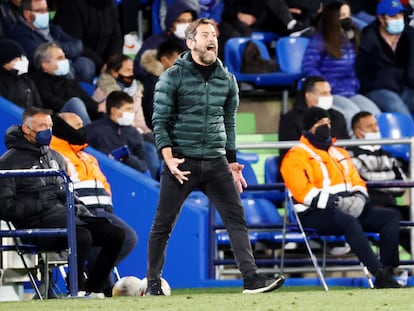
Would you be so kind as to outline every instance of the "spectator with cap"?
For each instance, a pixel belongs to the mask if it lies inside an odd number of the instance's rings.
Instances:
[[[375,102],[382,111],[389,112],[400,112],[412,118],[411,114],[414,110],[414,28],[406,26],[404,15],[405,10],[399,0],[382,0],[378,3],[376,20],[364,28],[362,32],[359,51],[356,61],[356,72],[361,84],[360,91]]]
[[[22,47],[15,41],[3,38],[5,39],[0,39],[0,95],[15,104],[23,108],[28,108],[34,106],[43,107],[40,96],[36,86],[27,73],[28,71],[29,62]]]

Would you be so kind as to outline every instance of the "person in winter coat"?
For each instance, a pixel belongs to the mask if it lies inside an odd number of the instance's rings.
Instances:
[[[375,115],[381,112],[374,102],[359,93],[359,82],[356,76],[354,65],[359,45],[359,31],[352,23],[350,7],[346,2],[340,1],[332,1],[327,4],[323,11],[320,24],[321,28],[319,32],[313,36],[308,45],[302,61],[302,73],[304,77],[316,75],[324,77],[328,81],[331,86],[334,97],[333,108],[341,112],[344,116],[347,123],[349,133],[352,133],[351,125],[351,120],[354,114],[362,110],[369,111]]]
[[[36,86],[27,73],[29,64],[29,62],[25,55],[25,53],[21,46],[15,41],[7,39],[0,39],[0,95],[15,104],[26,109],[32,106],[42,107],[43,106]]]
[[[99,75],[104,65],[113,54],[122,54],[123,43],[123,39],[118,19],[117,8],[113,0],[64,0],[59,3],[53,22],[61,26],[63,30],[73,37],[82,41],[84,47],[83,56],[87,57],[94,62],[96,69],[95,75]]]
[[[12,222],[16,228],[66,228],[67,221],[66,193],[62,178],[53,176],[49,177],[0,178],[0,218]],[[91,297],[103,297],[102,290],[120,252],[124,239],[124,233],[121,228],[109,222],[104,218],[95,217],[87,211],[81,203],[77,200],[76,234],[78,274],[78,284],[79,290],[89,292]],[[20,169],[59,169],[66,170],[65,162],[62,156],[48,147],[52,136],[52,126],[51,111],[36,107],[32,107],[24,111],[21,126],[12,126],[6,131],[5,142],[8,150],[0,157],[0,166],[1,170]],[[67,237],[38,237],[23,239],[27,243],[33,243],[47,250],[65,249],[67,245]],[[89,271],[87,280],[84,278],[85,264],[92,247],[101,247],[94,268]]]
[[[103,112],[103,107],[93,100],[81,87],[77,81],[68,77],[69,63],[63,51],[57,43],[43,43],[36,49],[34,64],[36,71],[31,74],[31,78],[35,83],[39,91],[44,107],[51,109],[56,113],[61,112],[73,112],[80,116],[84,124],[88,124],[92,121],[100,117],[100,112]]]
[[[49,12],[46,0],[21,0],[21,18],[17,20],[16,24],[12,26],[6,34],[6,36],[18,42],[23,47],[30,62],[33,63],[35,51],[40,44],[48,42],[55,42],[59,44],[65,53],[66,57],[71,60],[71,76],[79,81],[92,82],[95,74],[95,66],[90,58],[83,56],[84,47],[81,40],[74,37],[62,30],[60,26],[50,23]]]
[[[368,200],[368,194],[365,183],[354,166],[348,153],[342,148],[333,146],[334,141],[330,134],[331,126],[328,111],[317,107],[312,107],[305,114],[303,121],[304,132],[300,139],[299,144],[291,148],[285,156],[281,165],[281,172],[286,186],[290,193],[296,211],[304,227],[316,229],[323,234],[336,235],[344,235],[348,244],[359,259],[375,277],[374,287],[379,288],[398,288],[402,286],[393,279],[393,269],[399,265],[399,255],[398,250],[400,214],[394,210],[371,205]],[[380,233],[380,261],[372,249],[364,231]]]
[[[147,73],[141,65],[141,57],[144,52],[149,49],[157,49],[160,44],[168,40],[174,40],[185,49],[185,30],[191,22],[197,18],[197,8],[191,2],[184,0],[176,0],[169,6],[165,20],[165,24],[166,30],[148,37],[143,43],[134,60],[135,77],[141,81]]]
[[[153,123],[156,142],[164,160],[163,172],[161,176],[159,199],[148,242],[148,267],[147,272],[148,286],[145,295],[164,295],[161,285],[161,274],[165,260],[167,243],[183,204],[189,194],[196,188],[201,190],[214,202],[228,231],[238,267],[242,273],[244,293],[262,293],[278,289],[284,282],[284,277],[280,275],[270,278],[265,277],[258,274],[249,239],[239,192],[247,185],[242,173],[243,166],[237,162],[235,141],[236,113],[239,103],[237,83],[234,76],[225,69],[221,61],[217,59],[218,45],[215,27],[210,19],[198,19],[189,25],[186,31],[186,43],[190,51],[183,53],[172,66],[161,75],[155,87]]]
[[[65,159],[68,173],[72,180],[77,197],[93,215],[109,219],[115,225],[119,226],[124,232],[125,239],[120,252],[115,263],[117,266],[134,249],[138,239],[135,230],[115,214],[113,210],[111,188],[105,176],[101,170],[97,159],[83,150],[88,146],[86,132],[81,119],[76,114],[67,112],[65,113],[60,113],[53,118],[53,136],[50,144],[50,148],[60,153]],[[112,288],[114,284],[113,278],[111,276],[104,288],[104,294],[107,296],[112,296]],[[93,250],[91,255],[88,259],[88,269],[96,264],[96,250]]]

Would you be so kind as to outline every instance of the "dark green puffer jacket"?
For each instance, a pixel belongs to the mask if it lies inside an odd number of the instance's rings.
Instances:
[[[235,116],[239,104],[238,87],[234,76],[225,69],[221,61],[217,59],[217,65],[207,82],[204,79],[192,61],[190,53],[186,52],[178,58],[175,64],[161,75],[155,87],[153,122],[156,143],[159,150],[165,147],[172,147],[174,153],[178,153],[186,157],[201,159],[213,159],[223,156],[227,153],[235,153],[235,135],[236,125]]]

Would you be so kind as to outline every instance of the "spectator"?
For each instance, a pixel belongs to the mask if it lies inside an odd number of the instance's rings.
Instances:
[[[185,28],[197,17],[196,12],[196,8],[189,2],[185,0],[176,0],[169,6],[165,20],[166,30],[151,36],[144,41],[142,46],[135,57],[134,63],[135,77],[140,80],[142,80],[147,72],[140,66],[142,54],[149,49],[157,49],[160,44],[168,40],[174,40],[185,49]]]
[[[125,239],[120,252],[115,263],[117,265],[133,250],[137,242],[137,236],[135,231],[123,220],[113,213],[112,196],[110,185],[100,168],[96,158],[84,151],[87,146],[87,139],[86,132],[81,119],[75,113],[59,113],[53,120],[53,136],[50,144],[50,148],[60,153],[65,158],[68,173],[72,180],[77,197],[88,209],[92,214],[109,219],[111,223],[121,228],[124,232]],[[104,288],[105,296],[112,296],[112,289],[114,282],[111,277]],[[96,264],[95,249],[93,255],[88,258],[88,271]]]
[[[351,125],[351,120],[353,115],[362,110],[370,111],[374,115],[381,112],[374,102],[359,93],[359,82],[356,76],[354,66],[356,54],[359,44],[359,31],[353,24],[351,18],[350,7],[346,2],[340,1],[332,1],[325,6],[321,17],[320,30],[311,40],[305,52],[302,62],[302,73],[304,76],[317,75],[324,77],[332,87],[332,93],[334,97],[333,107],[342,113],[347,121],[348,131],[352,134]]]
[[[103,66],[113,54],[122,54],[123,40],[118,19],[117,8],[113,0],[62,0],[57,9],[53,22],[61,26],[67,33],[83,42],[84,48],[83,55],[93,60],[96,68],[96,76],[100,73]]]
[[[281,172],[286,185],[292,196],[295,209],[304,227],[313,228],[324,234],[335,235],[344,235],[354,253],[375,277],[374,287],[379,288],[398,288],[402,286],[393,279],[393,269],[399,265],[398,243],[400,214],[395,210],[377,207],[367,203],[368,193],[364,182],[359,175],[348,154],[344,149],[333,146],[330,134],[330,121],[328,111],[314,106],[308,110],[304,117],[304,132],[298,145],[290,149],[284,158],[281,165]],[[380,261],[372,250],[363,230],[367,230],[380,233]]]
[[[5,36],[6,33],[8,33],[10,28],[16,24],[21,15],[21,0],[8,0],[6,1],[2,1],[0,4],[0,37]]]
[[[95,67],[92,61],[88,58],[82,56],[84,48],[81,41],[72,37],[63,31],[58,25],[54,25],[50,23],[49,12],[46,0],[21,0],[21,12],[22,16],[6,35],[10,38],[18,42],[23,47],[30,62],[33,63],[35,50],[40,44],[48,42],[54,42],[59,43],[67,58],[71,60],[71,64],[75,79],[87,82],[92,82],[95,72]]]
[[[27,74],[29,63],[21,46],[17,43],[8,39],[0,39],[0,95],[17,105],[24,108],[28,108],[32,106],[42,107],[40,96],[35,84]]]
[[[147,168],[145,157],[144,144],[142,136],[138,130],[132,125],[134,114],[134,103],[132,97],[121,91],[114,91],[107,97],[106,106],[107,116],[99,120],[93,122],[86,127],[88,143],[94,148],[108,155],[114,150],[122,146],[127,145],[130,152],[121,157],[119,160],[129,166],[141,172],[145,172]]]
[[[404,8],[398,0],[382,0],[377,7],[377,17],[375,21],[363,29],[361,39],[360,49],[356,63],[356,71],[361,83],[361,91],[375,102],[382,111],[389,112],[400,112],[412,118],[411,113],[414,112],[414,48],[414,29],[405,25],[404,16]]]
[[[0,218],[11,221],[16,228],[66,228],[66,197],[62,179],[58,177],[45,177],[23,178],[0,178]],[[113,267],[121,249],[124,239],[124,234],[121,228],[109,222],[104,218],[94,217],[90,213],[86,213],[87,217],[83,217],[80,211],[86,209],[78,202],[77,207],[79,217],[76,218],[76,235],[79,290],[91,293],[91,297],[103,297],[102,291],[106,280]],[[65,162],[61,155],[48,148],[52,134],[52,121],[50,115],[51,111],[34,107],[26,110],[23,114],[21,126],[12,126],[6,131],[5,142],[8,150],[0,159],[0,169],[66,169]],[[47,250],[65,249],[67,245],[67,237],[57,237],[49,238],[26,238],[25,243],[33,243]],[[84,277],[85,267],[85,262],[91,250],[95,246],[101,247],[94,269],[90,270],[86,282]]]
[[[179,55],[184,50],[180,44],[173,40],[169,40],[160,44],[157,50],[148,50],[144,52],[141,58],[141,65],[148,73],[143,80],[144,91],[143,93],[142,104],[145,121],[148,127],[152,129],[153,100],[153,97],[155,85],[161,73],[172,66]]]
[[[43,43],[36,50],[34,60],[34,65],[36,70],[31,76],[38,89],[45,108],[52,109],[55,113],[62,112],[73,112],[80,116],[84,124],[89,124],[93,120],[99,117],[99,111],[103,111],[103,107],[93,100],[81,87],[78,82],[72,79],[68,75],[69,67],[69,63],[63,51],[57,43]]]
[[[389,153],[381,148],[381,145],[357,145],[359,146],[350,147],[349,150],[354,164],[362,178],[366,181],[383,181],[402,180],[407,179],[398,160]],[[408,206],[401,206],[397,204],[396,197],[404,195],[404,188],[375,188],[369,190],[370,203],[376,206],[388,207],[398,210],[401,214],[403,220],[410,220],[410,211]],[[352,127],[355,137],[362,140],[367,139],[380,139],[381,137],[376,118],[370,113],[365,111],[361,111],[354,116],[352,120]],[[403,230],[400,234],[400,243],[409,253],[411,249],[410,243],[409,232]]]
[[[242,173],[243,165],[237,163],[235,145],[235,118],[239,100],[237,84],[234,77],[223,66],[217,55],[218,43],[214,25],[210,19],[197,19],[186,28],[186,44],[190,50],[181,55],[174,65],[160,76],[155,89],[153,122],[157,145],[164,159],[164,169],[161,177],[159,201],[152,225],[148,243],[148,264],[147,273],[148,285],[145,295],[164,295],[161,285],[161,275],[165,259],[167,243],[181,210],[183,203],[191,192],[197,188],[204,192],[215,204],[227,228],[238,267],[242,273],[244,292],[250,294],[268,292],[279,288],[284,282],[284,277],[280,275],[268,278],[258,274],[247,232],[246,223],[239,193],[247,185]]]

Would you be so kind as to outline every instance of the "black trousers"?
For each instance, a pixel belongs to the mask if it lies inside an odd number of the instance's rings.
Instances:
[[[380,268],[384,266],[390,266],[395,267],[399,265],[399,255],[398,251],[400,214],[394,210],[386,208],[375,207],[367,204],[364,209],[363,213],[357,218],[345,213],[338,209],[312,209],[300,214],[299,216],[303,226],[318,229],[322,234],[337,235],[344,235],[352,250],[373,275]],[[369,242],[363,231],[368,232],[376,232],[380,234],[380,260],[376,255],[372,250]]]

